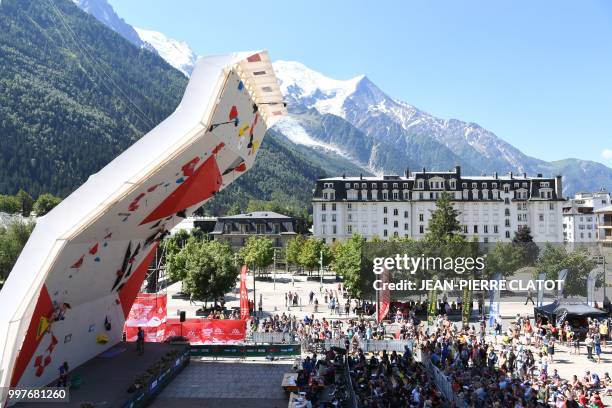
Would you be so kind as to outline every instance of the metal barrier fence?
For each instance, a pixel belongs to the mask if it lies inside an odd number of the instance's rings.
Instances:
[[[462,400],[458,398],[457,394],[453,391],[451,383],[443,372],[431,362],[428,354],[424,353],[419,353],[418,355],[421,362],[430,375],[437,387],[444,396],[451,407],[462,408],[467,408],[467,404]]]
[[[264,343],[275,344],[280,344],[299,343],[295,335],[291,333],[265,332],[253,332],[252,335],[252,342],[256,344]]]

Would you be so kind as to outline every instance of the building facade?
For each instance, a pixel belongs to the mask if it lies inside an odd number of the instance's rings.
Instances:
[[[612,204],[610,193],[604,189],[594,193],[577,193],[573,198],[566,201],[563,206],[563,233],[565,242],[578,243],[593,243],[598,241],[599,237],[598,218],[595,212],[596,211]]]
[[[270,211],[260,211],[244,214],[240,214],[232,216],[219,217],[211,234],[215,240],[220,240],[229,243],[232,248],[239,248],[243,246],[248,238],[252,236],[264,236],[272,239],[274,247],[281,249],[286,247],[287,242],[301,232],[301,223],[298,219]]]
[[[384,240],[397,236],[405,236],[417,239],[423,238],[427,231],[430,216],[443,192],[449,193],[454,207],[460,212],[460,219],[466,238],[476,237],[481,242],[504,242],[511,241],[515,231],[525,226],[529,227],[536,242],[563,242],[562,217],[562,177],[547,178],[539,174],[534,177],[509,173],[504,176],[463,176],[458,165],[454,171],[444,172],[411,172],[407,170],[404,176],[391,175],[378,177],[341,177],[318,179],[313,196],[313,234],[327,242],[346,239],[354,233],[358,233],[368,239],[377,236]]]
[[[608,205],[608,206],[597,209],[595,213],[597,217],[598,233],[598,237],[599,241],[603,246],[608,248],[612,247],[612,205]]]

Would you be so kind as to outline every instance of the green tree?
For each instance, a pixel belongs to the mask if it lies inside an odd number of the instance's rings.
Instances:
[[[20,204],[20,208],[21,214],[25,217],[29,217],[31,212],[33,208],[34,202],[33,198],[25,191],[22,189],[20,189],[16,196]]]
[[[447,242],[458,236],[461,237],[462,228],[458,218],[460,212],[451,205],[450,196],[447,192],[443,192],[440,198],[436,202],[436,207],[433,211],[432,209],[427,232],[425,236],[425,240],[432,242]]]
[[[245,244],[240,251],[240,259],[253,270],[262,270],[273,264],[274,258],[274,248],[272,238],[253,236],[248,238]]]
[[[302,247],[304,244],[305,239],[302,235],[298,235],[292,239],[287,242],[286,251],[286,261],[288,265],[300,266],[299,262],[299,258]]]
[[[239,214],[242,212],[240,204],[241,203],[235,202],[227,209],[226,215],[230,216]]]
[[[361,262],[361,253],[365,240],[360,234],[354,234],[351,238],[335,246],[331,267],[335,273],[343,277],[344,283],[352,298],[360,298],[362,294],[360,284]]]
[[[21,212],[21,205],[17,197],[9,195],[0,195],[0,212],[3,212],[11,214],[15,214]]]
[[[547,279],[557,279],[560,271],[564,269],[568,269],[568,272],[564,287],[564,296],[586,296],[586,284],[588,275],[595,265],[595,264],[584,247],[569,253],[564,246],[547,244],[541,253],[536,265],[536,274],[544,273]],[[598,278],[597,286],[601,286],[601,282]]]
[[[197,242],[193,250],[188,252],[185,265],[186,269],[185,288],[192,296],[192,300],[203,301],[205,302],[210,300],[215,301],[233,288],[239,275],[238,268],[235,268],[232,250],[227,244],[215,240],[207,241]]]
[[[531,235],[531,231],[528,226],[524,226],[515,231],[512,241],[516,246],[521,248],[525,264],[534,264],[537,260],[539,253],[539,248],[533,240],[533,236]]]
[[[492,251],[487,256],[486,266],[487,272],[491,275],[497,272],[501,273],[505,277],[512,276],[516,271],[525,265],[525,260],[523,252],[523,246],[511,243],[504,243],[498,242]]]
[[[33,229],[35,224],[31,222],[26,222],[18,220],[13,222],[6,228],[0,227],[0,280],[5,280],[8,276],[27,241]]]
[[[35,202],[33,206],[33,210],[36,214],[36,216],[43,216],[45,215],[61,202],[61,198],[57,197],[50,193],[44,193],[39,196]]]
[[[200,242],[193,237],[189,237],[186,241],[182,241],[171,238],[166,245],[166,272],[171,282],[185,281],[187,275],[187,262],[188,260],[196,250]],[[180,242],[184,242],[181,248],[178,248]]]

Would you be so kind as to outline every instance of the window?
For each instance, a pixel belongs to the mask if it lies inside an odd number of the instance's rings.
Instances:
[[[505,225],[506,227],[510,227],[510,220],[508,219],[505,220]]]
[[[483,230],[484,228],[484,233],[488,233],[488,225],[484,225]]]
[[[359,187],[359,183],[354,183],[354,189],[358,189]]]
[[[543,214],[539,214],[539,215],[538,217],[540,222],[543,222],[544,220],[544,216]]]
[[[494,225],[494,233],[496,233],[497,235],[498,231],[498,225]]]
[[[347,233],[351,234],[352,232],[352,225],[348,225],[347,228]]]
[[[404,225],[404,230],[409,230],[409,225],[410,224],[406,223]]]
[[[420,224],[419,229],[420,234],[423,234],[424,232],[424,227],[425,226],[421,225]]]
[[[466,235],[468,232],[468,227],[469,226],[465,225],[463,227],[463,231]]]
[[[396,216],[398,215],[398,209],[397,208],[393,210],[393,215]]]
[[[326,203],[323,203],[321,207],[322,211],[326,211]]]
[[[510,238],[510,231],[506,231],[505,234],[505,236],[506,238]]]
[[[398,187],[398,183],[393,183],[393,189],[397,189]]]
[[[409,212],[408,211],[404,211],[404,218],[408,218],[409,216]]]
[[[549,210],[553,211],[555,208],[554,203],[549,203]]]
[[[336,222],[336,214],[332,214],[332,222]]]
[[[321,214],[321,220],[322,222],[326,222],[326,214]]]
[[[455,181],[453,180],[454,181],[450,181],[450,187],[451,189],[455,189]]]
[[[388,200],[388,193],[387,191],[383,191],[383,200]]]
[[[348,216],[348,221],[352,221],[352,214],[349,213]]]
[[[388,224],[388,219],[389,218],[385,217],[383,219],[383,224],[386,225]]]
[[[462,188],[465,189],[467,188],[467,183],[465,182],[462,183]]]
[[[492,184],[492,188],[497,189],[497,183],[495,182],[493,183]]]
[[[419,214],[419,221],[422,222],[424,221],[424,216],[423,214]]]
[[[384,206],[383,209],[383,214],[387,214],[388,210],[388,207]]]
[[[400,234],[396,231],[394,231],[393,235],[396,237],[400,236],[398,235]]]
[[[505,216],[510,216],[510,212],[509,208],[506,208],[504,214],[505,212]]]
[[[504,203],[507,205],[511,204],[510,203],[510,202],[509,198],[505,197],[507,198],[504,198]]]
[[[333,225],[332,228],[332,234],[335,234],[333,235],[337,234],[337,229],[336,225]]]
[[[336,203],[332,203],[332,211],[336,211]]]
[[[403,188],[406,189],[408,188],[408,183],[403,183]]]
[[[387,183],[383,183],[382,186],[383,189],[387,189],[388,188],[388,184]]]
[[[404,190],[403,193],[403,199],[405,200],[409,200],[409,192],[408,190]]]
[[[398,221],[394,221],[394,222],[393,224],[394,228],[398,228],[398,225],[399,227]]]
[[[393,191],[393,200],[398,200],[399,198],[399,193],[397,191]]]
[[[352,203],[348,203],[347,206],[348,210],[352,210]]]
[[[345,187],[346,189],[350,189],[350,183],[345,183]]]
[[[334,200],[335,198],[335,193],[333,192],[331,192],[329,196],[330,196],[330,200]]]
[[[474,225],[473,227],[473,231],[475,234],[478,233],[478,225]]]
[[[387,229],[384,229],[383,232],[383,236],[386,237],[388,236],[388,232]]]
[[[328,197],[329,197],[327,192],[325,192],[324,191],[323,196],[324,199],[328,199]]]

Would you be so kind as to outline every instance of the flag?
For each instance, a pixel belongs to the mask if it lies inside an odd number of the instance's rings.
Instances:
[[[536,306],[540,307],[543,305],[544,297],[544,287],[543,283],[546,277],[546,273],[540,273],[538,276],[538,281],[539,279],[540,283],[538,287],[537,299]]]
[[[592,269],[587,278],[587,305],[594,307],[595,303],[594,295],[595,291],[595,285],[597,277],[602,271],[601,266],[598,266]]]
[[[568,269],[564,269],[558,272],[558,280],[562,282],[559,283],[557,299],[559,299],[563,297],[563,291],[565,283],[568,273]]]
[[[379,323],[385,318],[389,311],[390,307],[390,291],[388,287],[389,279],[389,271],[385,268],[383,272],[382,277],[383,288],[380,292],[379,297],[379,303],[377,309],[377,320]]]
[[[500,287],[499,283],[494,291],[493,289],[490,293],[489,321],[489,327],[493,327],[493,325],[500,314]],[[497,282],[501,281],[502,277],[501,273],[498,272],[493,276],[492,280]]]
[[[249,305],[248,292],[246,282],[247,276],[247,272],[248,268],[244,264],[241,270],[240,285],[240,315],[241,319],[248,319],[249,315]]]

